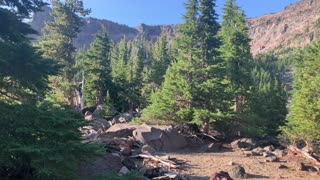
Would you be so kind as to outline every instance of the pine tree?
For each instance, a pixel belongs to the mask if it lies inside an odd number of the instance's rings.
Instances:
[[[234,92],[235,102],[235,112],[243,112],[244,108],[244,101],[247,101],[243,98],[248,98],[248,92],[251,84],[250,75],[250,69],[249,60],[251,59],[250,44],[250,40],[248,34],[248,29],[246,24],[244,12],[236,5],[235,0],[228,0],[225,4],[222,18],[221,29],[219,33],[222,43],[220,50],[221,56],[224,60],[226,65],[227,73],[228,78],[231,83],[232,91]]]
[[[320,113],[319,91],[320,81],[319,69],[320,61],[320,40],[317,40],[312,44],[305,48],[295,55],[294,79],[293,84],[292,100],[290,106],[289,113],[287,117],[287,124],[282,128],[284,136],[288,138],[293,142],[300,140],[305,140],[311,145],[316,142],[320,140],[320,135],[319,131],[320,125],[319,121]]]
[[[56,63],[48,61],[49,60],[41,57],[41,51],[32,47],[30,39],[27,35],[36,34],[36,32],[26,23],[22,19],[28,17],[32,11],[40,9],[44,2],[24,1],[1,1],[0,4],[0,62],[0,101],[13,102],[33,102],[37,100],[37,97],[43,96],[48,88],[47,83],[49,75],[53,75],[58,73],[58,68]]]
[[[248,103],[248,110],[243,114],[247,114],[242,118],[242,122],[240,125],[245,134],[259,137],[266,136],[270,135],[275,136],[279,134],[279,127],[284,125],[285,117],[287,113],[286,105],[287,101],[287,96],[284,87],[279,79],[280,73],[276,63],[280,60],[271,55],[267,54],[257,56],[251,63],[252,70],[251,71],[251,78],[253,83],[252,94],[250,100],[246,103]]]
[[[129,53],[127,41],[125,35],[121,40],[116,47],[113,48],[112,57],[112,81],[115,86],[114,90],[110,92],[110,95],[112,99],[116,100],[115,104],[114,104],[117,109],[121,112],[128,110],[128,107],[126,90],[128,87],[128,78],[130,74],[128,65],[129,57]]]
[[[42,31],[43,33],[39,42],[37,45],[44,52],[43,56],[54,60],[60,64],[63,68],[59,76],[53,77],[51,79],[51,85],[53,92],[50,94],[61,94],[63,97],[57,97],[55,101],[66,102],[70,105],[75,106],[79,105],[75,102],[76,92],[76,86],[74,80],[75,51],[75,47],[73,45],[73,40],[77,35],[80,31],[80,27],[82,26],[82,22],[79,14],[84,16],[88,14],[89,10],[84,9],[82,0],[67,0],[63,3],[57,0],[52,0],[52,12],[51,14],[54,19],[54,22],[48,22]]]
[[[82,67],[85,79],[84,85],[85,99],[86,105],[89,106],[105,103],[105,97],[108,90],[112,88],[111,65],[111,42],[109,38],[107,29],[102,25],[102,29],[96,34],[95,39],[91,44],[90,48],[85,54],[82,61]]]
[[[163,29],[160,36],[156,42],[153,49],[152,54],[153,62],[152,60],[151,81],[154,83],[159,86],[161,85],[164,79],[164,77],[163,77],[166,72],[167,69],[171,62],[171,60],[168,47],[168,43],[166,37],[166,33],[167,31],[164,27]]]
[[[154,94],[151,99],[152,104],[144,110],[144,117],[154,117],[158,119],[183,121],[195,124],[200,124],[222,120],[228,113],[230,105],[225,100],[228,96],[228,91],[227,84],[223,77],[225,77],[222,62],[218,57],[217,47],[220,45],[216,35],[219,29],[219,25],[216,21],[217,18],[214,9],[215,3],[211,0],[203,0],[199,2],[195,0],[189,0],[185,5],[187,11],[184,17],[185,23],[179,26],[179,36],[177,40],[178,57],[176,62],[169,67],[165,75],[165,80],[162,89]]]

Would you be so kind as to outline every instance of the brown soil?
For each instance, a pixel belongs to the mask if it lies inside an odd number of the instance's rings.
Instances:
[[[242,151],[235,151],[231,149],[225,149],[221,151],[217,152],[204,153],[194,152],[188,149],[180,152],[170,153],[165,153],[173,158],[176,158],[180,160],[185,160],[186,162],[185,168],[178,173],[190,176],[194,180],[208,180],[210,175],[215,172],[222,171],[230,171],[231,167],[232,167],[231,162],[239,164],[243,166],[247,174],[249,179],[257,179],[261,180],[266,179],[278,179],[301,180],[320,180],[320,176],[314,172],[309,172],[296,170],[297,165],[296,164],[303,161],[303,160],[289,153],[289,154],[280,160],[280,162],[265,162],[265,158],[256,156],[247,157]],[[284,165],[288,167],[288,169],[279,169],[279,165]]]

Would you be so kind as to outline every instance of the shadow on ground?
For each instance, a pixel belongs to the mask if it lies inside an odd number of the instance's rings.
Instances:
[[[247,173],[247,178],[261,179],[269,179],[270,177],[269,176],[257,175]]]

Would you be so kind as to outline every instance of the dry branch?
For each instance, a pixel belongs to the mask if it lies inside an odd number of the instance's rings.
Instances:
[[[290,150],[292,152],[300,155],[313,163],[317,165],[320,165],[320,163],[317,159],[313,158],[310,154],[292,145],[291,145],[287,147],[289,151]]]

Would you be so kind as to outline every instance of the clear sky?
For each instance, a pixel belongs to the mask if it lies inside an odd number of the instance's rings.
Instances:
[[[182,22],[182,16],[185,10],[183,4],[187,0],[84,0],[84,4],[86,8],[91,8],[92,12],[89,16],[101,19],[105,19],[113,21],[118,23],[127,25],[133,27],[137,26],[139,24],[144,23],[149,25],[170,24],[176,24]],[[295,2],[297,2],[300,0],[237,0],[238,5],[243,8],[248,18],[249,17],[255,17],[267,14],[281,11],[287,6]],[[217,0],[217,5],[216,10],[219,15],[221,15],[222,7],[226,0]]]

